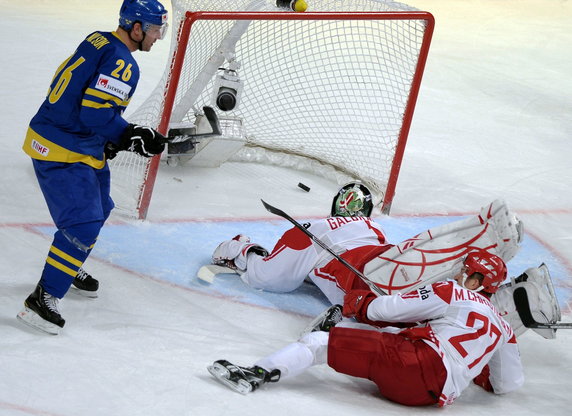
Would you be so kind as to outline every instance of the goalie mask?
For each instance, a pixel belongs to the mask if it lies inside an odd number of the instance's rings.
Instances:
[[[491,294],[495,293],[507,277],[507,269],[503,260],[499,257],[486,251],[483,250],[479,251],[474,251],[468,254],[464,261],[464,266],[463,287],[467,278],[471,277],[474,273],[478,273],[482,275],[483,279],[480,286],[475,291],[484,291]]]
[[[368,188],[364,185],[358,182],[352,182],[342,187],[334,197],[331,210],[331,216],[352,217],[350,216],[370,217],[373,209],[372,195]]]

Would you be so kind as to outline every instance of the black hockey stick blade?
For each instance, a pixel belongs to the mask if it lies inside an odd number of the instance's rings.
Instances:
[[[261,199],[262,204],[268,212],[281,217],[289,221],[297,228],[303,232],[313,241],[325,250],[327,251],[339,261],[347,268],[357,275],[363,282],[367,284],[372,291],[381,296],[388,294],[370,280],[361,272],[336,253],[326,244],[303,226],[283,211],[267,203]]]
[[[203,110],[206,117],[209,122],[212,132],[210,135],[221,135],[221,129],[219,120],[217,115],[215,111],[212,107],[207,106],[203,106]]]
[[[221,129],[219,120],[215,110],[211,107],[205,106],[203,109],[204,114],[208,121],[212,132],[208,133],[204,133],[196,134],[196,127],[178,128],[173,128],[168,131],[167,142],[172,143],[178,143],[194,139],[194,138],[203,137],[216,136],[221,135]]]
[[[518,314],[525,327],[529,328],[548,329],[572,329],[572,323],[564,323],[560,322],[556,323],[542,323],[535,320],[531,311],[527,293],[525,287],[519,287],[514,290],[513,297]]]
[[[280,216],[286,219],[291,222],[296,222],[290,216],[283,211],[267,203],[263,200],[261,198],[261,201],[266,210],[271,213],[275,215]]]

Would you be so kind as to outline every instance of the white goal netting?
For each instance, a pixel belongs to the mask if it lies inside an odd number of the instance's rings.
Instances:
[[[311,171],[334,178],[339,182],[357,178],[371,187],[380,202],[389,203],[388,185],[394,188],[424,63],[419,57],[427,53],[430,37],[426,34],[429,20],[414,9],[401,3],[370,0],[308,0],[308,12],[298,13],[276,8],[274,1],[258,0],[181,0],[173,2],[173,25],[172,56],[181,46],[182,23],[187,11],[265,12],[278,14],[269,20],[255,18],[243,20],[226,15],[224,19],[198,19],[192,23],[182,66],[171,62],[158,86],[145,102],[130,118],[130,122],[157,127],[165,117],[172,123],[194,123],[203,106],[213,106],[221,120],[222,136],[245,141],[244,145],[231,157],[231,161],[274,163]],[[110,164],[113,171],[113,197],[121,211],[144,218],[146,212],[156,168],[147,160],[122,151]],[[230,111],[221,111],[214,103],[222,68],[231,68],[242,84],[237,107]],[[177,70],[181,70],[176,93],[172,98],[172,110],[164,114],[166,89]],[[356,16],[356,12],[399,12],[387,18]],[[311,16],[315,12],[334,12],[338,13],[302,20],[287,18],[296,15]],[[193,168],[181,164],[180,169]],[[164,154],[163,163],[169,158]]]

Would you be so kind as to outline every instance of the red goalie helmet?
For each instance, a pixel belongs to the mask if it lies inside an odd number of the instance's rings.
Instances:
[[[484,276],[483,280],[480,287],[475,290],[478,291],[483,290],[491,294],[495,293],[507,277],[507,270],[506,265],[500,257],[483,250],[470,252],[464,260],[465,273],[468,278],[475,273],[479,273]]]

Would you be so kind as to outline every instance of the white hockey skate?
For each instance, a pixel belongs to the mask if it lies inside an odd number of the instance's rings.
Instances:
[[[329,332],[331,328],[337,324],[343,319],[342,310],[343,309],[341,305],[332,305],[316,317],[310,323],[301,334],[300,337],[301,338],[311,332],[322,331]]]
[[[213,377],[223,384],[227,386],[231,389],[242,394],[247,394],[255,390],[267,382],[277,382],[280,377],[280,371],[276,369],[269,371],[257,366],[249,367],[241,367],[233,364],[225,360],[217,360],[211,365],[207,367],[208,370]]]

